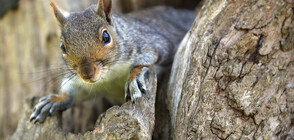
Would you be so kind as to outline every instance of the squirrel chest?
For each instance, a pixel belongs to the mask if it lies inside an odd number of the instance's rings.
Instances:
[[[121,104],[130,99],[134,104],[137,98],[142,97],[142,94],[146,92],[145,74],[149,72],[149,67],[171,65],[174,55],[180,42],[190,27],[195,17],[194,12],[186,10],[179,10],[168,7],[156,7],[123,15],[117,14],[111,12],[112,4],[112,0],[98,0],[98,4],[91,6],[83,11],[75,13],[65,14],[52,1],[51,3],[55,16],[60,23],[61,33],[61,43],[60,47],[68,72],[64,76],[60,91],[58,95],[49,95],[41,98],[30,118],[36,122],[43,122],[49,114],[53,115],[58,110],[63,110],[79,104],[86,100],[92,99],[102,95],[114,104]]]
[[[117,14],[113,14],[106,20],[96,15],[96,7],[93,6],[80,13],[73,13],[62,28],[62,36],[63,44],[68,46],[65,58],[67,63],[71,67],[76,67],[77,78],[70,83],[77,82],[73,86],[83,88],[87,94],[91,94],[96,95],[101,93],[110,100],[120,104],[124,102],[124,88],[132,67],[136,66],[165,65],[171,64],[173,57],[182,38],[190,26],[194,17],[194,13],[186,10],[178,10],[168,7],[157,7],[124,15]],[[66,86],[63,90],[73,89],[72,87]]]
[[[97,97],[102,95],[108,99],[111,103],[116,104],[121,104],[125,102],[124,96],[125,84],[127,80],[129,74],[130,68],[130,63],[121,63],[119,64],[115,64],[111,70],[106,74],[105,78],[100,78],[97,82],[93,83],[87,83],[77,77],[70,80],[67,78],[63,79],[64,84],[63,82],[62,90],[66,91],[71,92],[71,90],[75,90],[72,92],[80,92],[79,96],[80,96],[77,100],[81,99],[81,101],[77,101],[77,102],[81,102],[82,100],[86,98],[90,98],[94,99]]]

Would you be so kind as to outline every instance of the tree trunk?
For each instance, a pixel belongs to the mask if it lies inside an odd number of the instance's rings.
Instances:
[[[262,0],[207,0],[201,10],[189,33],[182,42],[175,58],[169,83],[168,96],[168,107],[170,111],[172,128],[172,135],[174,139],[290,139],[294,138],[294,102],[294,14],[293,1]]]

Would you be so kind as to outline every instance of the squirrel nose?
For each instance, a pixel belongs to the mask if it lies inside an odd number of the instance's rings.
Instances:
[[[89,80],[93,78],[95,74],[96,69],[94,65],[92,64],[86,64],[81,66],[81,70],[80,74],[83,79],[88,79]]]

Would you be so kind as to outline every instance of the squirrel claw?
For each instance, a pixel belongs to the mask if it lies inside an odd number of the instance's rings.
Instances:
[[[127,101],[131,100],[130,91],[128,87],[129,87],[129,82],[128,80],[125,86],[126,91],[125,92],[125,100]]]
[[[33,116],[33,113],[30,117],[30,122],[32,122],[36,117],[37,116]]]
[[[125,97],[126,101],[131,100],[133,104],[134,103],[135,103],[137,98],[142,97],[142,94],[145,94],[146,92],[145,78],[145,74],[148,73],[149,68],[145,67],[144,67],[139,75],[138,75],[131,81],[127,81],[126,85],[125,86],[125,92],[126,90]]]
[[[47,117],[52,115],[58,110],[64,110],[70,106],[71,102],[71,98],[67,98],[64,100],[56,101],[51,98],[56,98],[59,96],[57,95],[50,95],[48,96],[42,97],[36,105],[33,112],[30,117],[30,122],[37,123],[39,122],[40,123],[44,122]]]

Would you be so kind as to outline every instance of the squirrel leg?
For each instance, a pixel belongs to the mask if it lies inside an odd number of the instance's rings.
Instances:
[[[36,105],[33,112],[30,117],[30,121],[33,121],[34,119],[34,123],[39,122],[43,122],[46,118],[48,115],[52,115],[58,110],[64,110],[70,107],[73,99],[71,95],[65,92],[61,92],[61,94],[59,95],[51,95],[42,97]]]
[[[149,73],[149,67],[155,64],[161,60],[158,60],[159,54],[159,50],[155,47],[146,47],[139,52],[143,52],[142,53],[136,56],[136,59],[132,65],[130,74],[125,86],[125,97],[126,101],[130,100],[134,103],[135,103],[137,98],[142,97],[142,94],[146,93],[146,89],[147,91],[145,80]]]
[[[134,103],[135,103],[136,99],[140,97],[146,92],[146,88],[145,79],[146,74],[148,74],[149,68],[145,66],[136,66],[132,68],[127,82],[125,86],[125,98],[127,101],[130,100]]]

